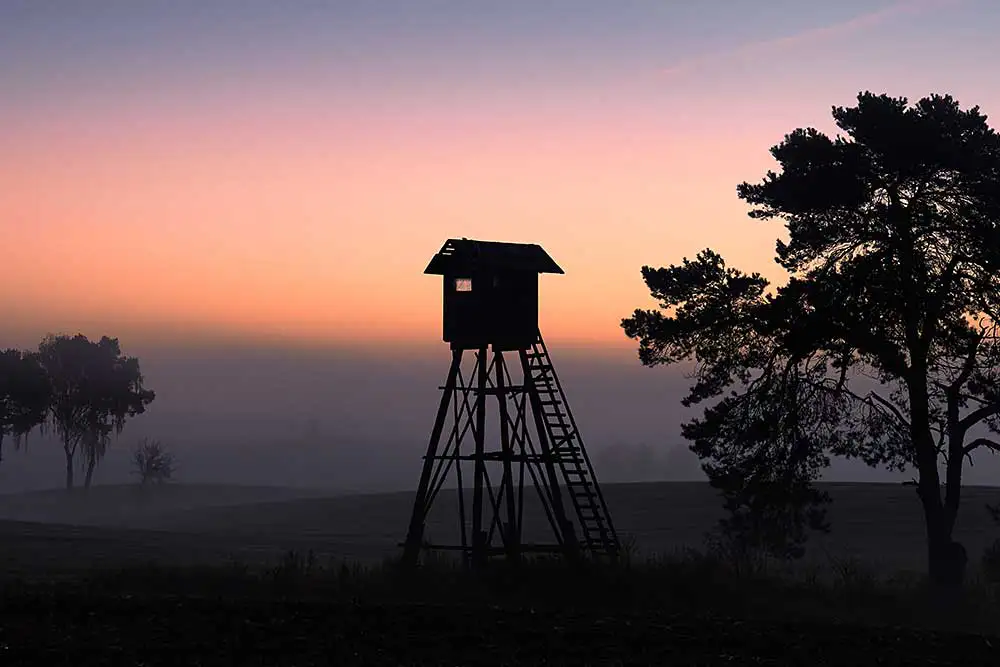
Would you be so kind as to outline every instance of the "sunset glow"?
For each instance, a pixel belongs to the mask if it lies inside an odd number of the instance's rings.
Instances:
[[[759,180],[773,164],[767,149],[796,126],[830,128],[830,106],[851,104],[861,89],[915,97],[943,91],[1000,119],[1000,90],[995,84],[997,6],[993,0],[938,2],[846,2],[793,16],[723,0],[676,10],[673,3],[552,3],[548,10],[476,13],[461,3],[370,3],[293,3],[280,15],[274,2],[211,3],[215,10],[183,10],[171,3],[43,3],[15,1],[0,7],[0,240],[0,302],[9,328],[34,331],[121,327],[149,336],[199,333],[254,339],[276,337],[320,343],[434,341],[440,338],[440,279],[421,272],[445,239],[453,236],[541,243],[567,273],[541,280],[541,322],[548,339],[613,347],[632,346],[619,329],[620,318],[651,303],[638,271],[643,264],[666,265],[711,246],[735,265],[780,279],[770,259],[780,226],[750,221],[734,190],[741,180]],[[112,31],[101,18],[111,10],[127,16]]]

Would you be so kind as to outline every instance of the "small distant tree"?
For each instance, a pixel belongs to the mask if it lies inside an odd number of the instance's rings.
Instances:
[[[174,455],[168,451],[161,441],[143,438],[133,450],[132,455],[133,472],[139,476],[142,486],[152,482],[161,483],[171,480],[176,470],[176,464]]]
[[[144,412],[146,406],[155,399],[154,392],[144,388],[138,359],[122,356],[118,339],[105,337],[95,342],[80,334],[73,336],[47,336],[39,346],[39,358],[49,377],[52,390],[49,412],[50,419],[62,443],[66,461],[66,488],[72,488],[75,455],[80,448],[83,452],[82,464],[86,471],[85,487],[89,487],[95,467],[104,456],[112,434],[120,434],[127,419]]]
[[[20,445],[21,439],[36,427],[43,425],[50,402],[50,388],[46,374],[40,363],[37,355],[15,349],[0,350],[0,460],[2,460],[2,448],[6,437],[10,435],[16,448]]]

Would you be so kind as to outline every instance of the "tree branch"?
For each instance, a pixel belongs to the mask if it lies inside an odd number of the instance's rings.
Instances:
[[[979,397],[968,394],[960,394],[959,398],[972,401],[984,406],[990,405],[992,404],[988,401]]]
[[[980,421],[997,414],[1000,414],[1000,403],[996,403],[984,406],[970,413],[959,422],[959,427],[966,431]]]
[[[985,334],[980,334],[966,356],[962,369],[958,376],[947,389],[950,397],[954,396],[957,399],[962,386],[966,383],[971,376],[975,368],[975,364],[978,351]]]
[[[952,286],[956,269],[963,258],[957,253],[952,256],[942,273],[939,289],[935,293],[927,310],[921,327],[925,343],[929,343],[936,333],[939,314],[948,293],[952,292]]]
[[[883,405],[891,411],[905,428],[909,430],[911,427],[910,423],[902,414],[895,405],[872,390],[867,396]]]
[[[978,438],[964,448],[964,453],[968,454],[980,447],[985,447],[996,453],[1000,453],[1000,444],[988,438]]]

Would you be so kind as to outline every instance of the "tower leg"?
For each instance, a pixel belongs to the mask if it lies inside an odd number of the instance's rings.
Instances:
[[[416,565],[423,538],[427,508],[428,489],[433,469],[435,458],[447,416],[447,412],[456,388],[456,381],[461,365],[463,352],[460,348],[452,352],[452,361],[444,388],[424,461],[421,475],[417,490],[406,540],[404,545],[403,566],[412,567]]]
[[[520,554],[520,528],[518,521],[513,475],[512,460],[514,453],[509,430],[507,396],[505,385],[505,365],[502,351],[494,350],[495,382],[499,407],[502,458],[504,470],[504,480],[503,491],[506,497],[507,519],[504,526],[503,542],[506,548],[508,561],[518,561]]]
[[[478,352],[476,410],[476,425],[474,435],[475,443],[473,497],[472,558],[473,566],[479,566],[485,563],[487,546],[486,541],[486,533],[483,529],[483,497],[486,474],[485,465],[485,437],[486,395],[488,376],[488,365],[487,348],[481,347]]]

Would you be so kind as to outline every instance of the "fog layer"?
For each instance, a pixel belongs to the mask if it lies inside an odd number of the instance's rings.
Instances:
[[[415,487],[450,357],[446,344],[407,349],[336,348],[324,350],[274,346],[131,346],[123,339],[124,352],[140,357],[148,386],[158,394],[147,413],[134,419],[112,446],[95,476],[95,484],[130,482],[129,448],[142,436],[161,439],[174,451],[180,463],[179,482],[290,486],[356,491],[406,490]],[[586,350],[552,345],[550,352],[598,474],[603,481],[705,480],[698,462],[680,435],[680,423],[695,413],[679,405],[688,383],[680,368],[642,368],[633,350]],[[0,470],[0,493],[59,486],[63,477],[63,453],[52,435],[32,434],[25,451],[14,452],[8,443]],[[826,479],[848,481],[893,480],[901,476],[879,473],[853,463],[836,461]],[[968,471],[968,483],[993,483],[998,467],[984,458]]]

